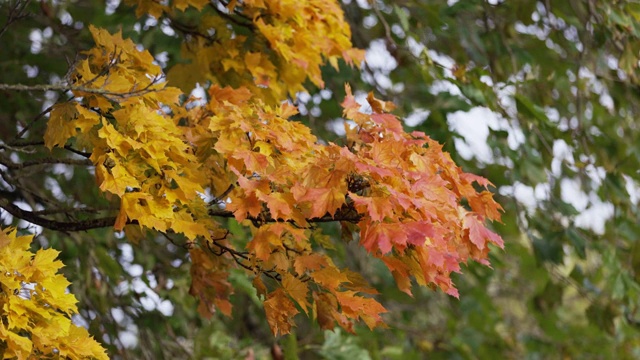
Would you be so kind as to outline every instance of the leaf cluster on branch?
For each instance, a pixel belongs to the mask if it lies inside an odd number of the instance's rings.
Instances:
[[[394,105],[369,95],[364,105],[357,102],[348,85],[343,104],[347,146],[321,141],[304,125],[292,119],[298,111],[286,98],[294,98],[307,80],[322,87],[321,64],[337,66],[339,60],[358,65],[364,54],[351,46],[349,29],[336,1],[249,1],[211,4],[207,1],[173,1],[169,7],[150,0],[138,0],[136,13],[172,19],[174,14],[191,6],[203,12],[196,25],[175,25],[185,36],[182,50],[185,63],[174,66],[166,76],[150,54],[120,34],[88,26],[96,46],[84,52],[71,69],[65,84],[36,86],[2,85],[0,90],[61,90],[70,97],[50,107],[43,145],[58,155],[16,163],[0,154],[0,163],[10,172],[56,163],[72,166],[93,166],[97,187],[118,206],[117,215],[105,209],[106,215],[66,221],[52,220],[47,212],[24,210],[9,198],[0,200],[0,207],[15,217],[53,230],[77,231],[110,226],[134,239],[145,233],[163,234],[173,243],[184,242],[191,259],[191,285],[189,293],[199,300],[198,312],[209,318],[217,311],[231,316],[229,271],[236,266],[245,269],[263,302],[267,318],[274,335],[290,333],[294,315],[301,311],[316,319],[322,328],[332,329],[336,324],[350,331],[359,319],[371,328],[382,325],[385,308],[371,296],[376,293],[359,273],[335,265],[329,249],[323,249],[321,222],[336,222],[341,226],[345,241],[354,237],[365,250],[387,266],[402,291],[411,295],[412,280],[423,286],[434,285],[457,298],[458,293],[449,275],[469,260],[488,265],[489,244],[503,247],[502,238],[487,228],[486,222],[499,220],[501,208],[493,199],[487,179],[463,172],[437,142],[420,132],[406,133],[397,117],[391,114]],[[250,241],[239,244],[219,219],[232,218],[251,232]],[[208,84],[207,97],[199,102],[187,95],[196,81]],[[234,29],[229,22],[254,32],[250,37]],[[4,149],[18,148],[20,142],[4,145]]]

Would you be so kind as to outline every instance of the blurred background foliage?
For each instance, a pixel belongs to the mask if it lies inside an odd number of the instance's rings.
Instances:
[[[328,225],[324,232],[336,235],[324,240],[339,261],[361,271],[380,292],[389,328],[372,331],[359,327],[356,337],[337,330],[324,332],[300,316],[295,335],[273,339],[254,289],[241,271],[231,275],[235,287],[233,320],[219,316],[208,322],[197,315],[195,301],[189,294],[189,262],[186,249],[161,237],[132,241],[108,229],[69,233],[54,232],[35,228],[1,211],[2,222],[40,233],[38,245],[58,248],[81,311],[76,319],[107,346],[113,358],[186,359],[282,358],[325,359],[567,359],[640,359],[640,218],[638,210],[640,172],[639,101],[640,4],[631,0],[502,1],[498,0],[343,1],[345,16],[351,24],[355,46],[368,50],[368,62],[361,70],[324,68],[325,90],[312,87],[295,101],[301,111],[300,119],[325,141],[339,141],[344,82],[349,82],[362,98],[369,91],[398,104],[397,114],[407,119],[406,128],[423,131],[441,142],[465,171],[485,176],[492,181],[504,210],[503,223],[494,226],[505,240],[505,251],[492,252],[493,269],[470,263],[455,279],[461,294],[460,300],[426,289],[415,289],[413,299],[397,290],[390,274],[354,243],[342,244],[338,228]],[[80,51],[91,47],[88,24],[123,33],[151,52],[166,71],[180,61],[180,36],[166,19],[136,18],[131,8],[117,0],[8,0],[0,3],[0,84],[45,84],[60,81]],[[62,207],[71,200],[93,205],[88,214],[109,210],[114,204],[98,193],[90,168],[57,166],[1,170],[0,196],[29,205],[45,199]],[[58,92],[25,93],[0,90],[0,157],[16,161],[48,155],[40,149],[45,122],[38,122],[23,137],[28,140],[12,147],[7,145],[45,109],[60,99]],[[240,239],[249,235],[230,219],[229,228]],[[14,181],[26,191],[16,192],[7,184]],[[193,19],[188,10],[180,21]]]

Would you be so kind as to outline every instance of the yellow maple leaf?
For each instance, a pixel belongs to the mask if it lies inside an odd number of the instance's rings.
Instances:
[[[16,333],[12,331],[7,331],[8,336],[4,338],[7,343],[7,348],[3,355],[5,359],[17,358],[20,359],[28,359],[32,351],[33,345],[29,338],[24,336],[21,336]]]
[[[55,260],[58,256],[59,252],[53,249],[41,249],[37,251],[37,252],[31,263],[30,269],[36,270],[33,279],[38,281],[44,279],[48,277],[55,276],[55,274],[63,265],[61,261]]]
[[[57,341],[59,338],[68,336],[71,329],[75,327],[69,318],[61,316],[54,316],[46,321],[47,326],[34,327],[32,331],[33,336],[43,343],[41,345],[50,346],[57,346]]]
[[[76,132],[74,120],[78,118],[78,112],[74,102],[65,102],[64,103],[56,104],[51,111],[49,120],[47,124],[47,129],[44,136],[45,145],[50,149],[56,146],[63,147],[70,138],[76,135]]]
[[[44,289],[47,303],[68,315],[78,312],[76,306],[77,300],[73,294],[66,293],[66,289],[71,284],[61,275],[56,275],[58,276],[47,277],[38,284]]]
[[[286,273],[282,279],[282,285],[285,290],[302,308],[308,315],[309,311],[309,307],[310,305],[307,297],[309,292],[308,284],[302,281],[289,273]]]
[[[90,336],[86,329],[78,326],[71,326],[68,335],[61,339],[61,344],[57,347],[61,356],[67,356],[70,358],[94,358],[100,360],[106,360],[109,358],[106,354],[105,350],[94,338]]]

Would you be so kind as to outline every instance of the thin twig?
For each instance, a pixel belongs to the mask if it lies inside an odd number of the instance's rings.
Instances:
[[[370,3],[376,15],[382,24],[384,28],[385,32],[385,37],[388,42],[395,45],[396,43],[393,39],[391,34],[391,30],[389,25],[388,23],[381,12],[378,7],[377,1],[372,1]]]
[[[64,149],[86,158],[90,158],[92,155],[92,153],[86,152],[81,151],[73,148],[70,146],[66,145],[65,144]]]
[[[168,25],[175,30],[180,33],[184,35],[188,35],[196,37],[200,37],[210,42],[215,42],[215,36],[211,36],[204,34],[199,31],[197,26],[188,25],[183,23],[168,15],[167,16]]]
[[[216,197],[208,203],[210,204],[208,205],[212,205],[220,202],[224,200],[234,188],[236,186],[233,184],[231,184],[222,194]]]
[[[210,239],[213,241],[206,241],[207,247],[213,254],[217,256],[221,256],[226,253],[230,254],[233,259],[238,265],[247,270],[253,273],[259,273],[264,275],[277,281],[281,281],[281,275],[274,270],[264,270],[261,266],[257,265],[253,266],[243,263],[249,260],[248,252],[241,252],[233,249],[218,242],[218,241],[226,239],[230,232],[227,230],[222,238]],[[214,246],[220,249],[217,251],[211,247]]]
[[[9,11],[8,18],[7,16],[7,21],[4,25],[0,30],[0,38],[5,33],[11,24],[19,20],[28,16],[22,12],[27,8],[27,7],[32,0],[28,0],[24,2],[18,1],[14,4]]]
[[[234,17],[232,15],[221,10],[215,5],[217,4],[210,3],[210,7],[214,9],[218,14],[220,16],[230,21],[235,24],[240,26],[245,27],[251,30],[255,30],[255,25],[253,24],[254,23],[241,21]],[[233,9],[234,13],[239,16],[250,21],[247,17]]]
[[[21,138],[36,122],[42,118],[53,109],[54,105],[51,105],[40,113],[16,135],[15,139],[17,140]]]

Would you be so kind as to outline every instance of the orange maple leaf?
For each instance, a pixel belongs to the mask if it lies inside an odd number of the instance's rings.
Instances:
[[[346,185],[342,186],[323,188],[315,188],[307,189],[306,194],[300,199],[301,203],[306,201],[311,203],[311,210],[309,216],[310,218],[321,217],[328,213],[332,215],[344,204],[346,199],[345,197],[347,192]]]
[[[265,313],[269,324],[275,337],[279,334],[283,335],[290,333],[291,329],[295,324],[293,318],[298,312],[294,304],[285,293],[282,288],[279,288],[267,295],[267,299],[264,303]]]

